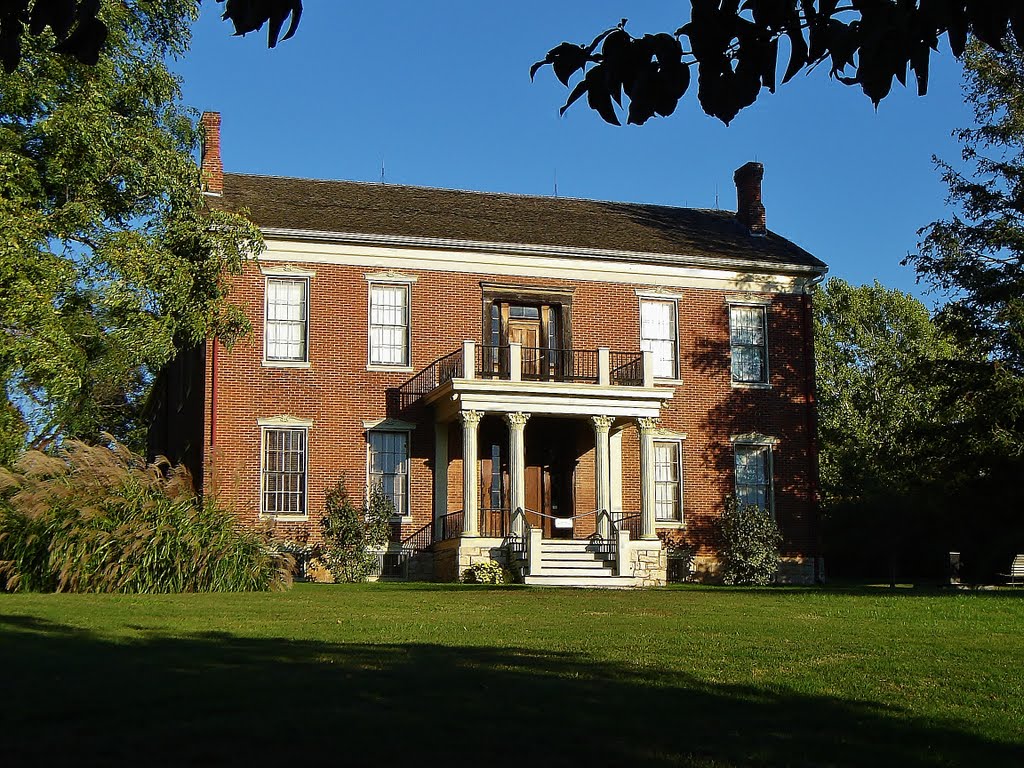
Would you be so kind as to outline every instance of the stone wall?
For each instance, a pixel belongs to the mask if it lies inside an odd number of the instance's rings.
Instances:
[[[456,538],[434,544],[433,580],[440,582],[452,582],[459,581],[463,572],[470,567],[478,563],[496,562],[505,567],[509,567],[508,549],[503,538]]]
[[[631,576],[637,581],[636,586],[643,587],[650,587],[665,586],[667,582],[667,553],[659,539],[655,541],[630,541],[628,547],[628,563],[625,575]]]

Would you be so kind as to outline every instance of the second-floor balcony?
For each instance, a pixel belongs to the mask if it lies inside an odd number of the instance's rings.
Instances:
[[[661,403],[672,396],[672,388],[655,386],[652,353],[642,351],[618,351],[607,348],[588,350],[525,347],[517,343],[500,346],[482,345],[466,340],[460,348],[430,364],[398,389],[401,409],[408,408],[420,400],[454,410],[478,407],[488,411],[513,410],[528,404],[533,412],[564,413],[567,401],[594,403],[600,401],[610,405],[602,412],[616,414],[618,402],[623,409],[621,415],[656,415]]]

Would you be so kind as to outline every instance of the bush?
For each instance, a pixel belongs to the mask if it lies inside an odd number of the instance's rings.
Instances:
[[[731,496],[725,500],[725,509],[719,523],[723,546],[722,553],[722,574],[724,583],[735,585],[766,585],[772,582],[777,572],[780,556],[781,536],[776,522],[772,516],[754,504],[741,508],[737,499]]]
[[[11,470],[0,470],[0,588],[11,591],[158,593],[263,590],[284,588],[290,582],[291,558],[275,550],[265,533],[242,528],[233,514],[217,506],[213,500],[198,500],[187,470],[162,461],[151,465],[113,441],[110,446],[92,446],[69,440],[57,456],[28,451]]]
[[[464,571],[461,579],[463,583],[472,584],[481,584],[498,585],[512,583],[511,575],[509,571],[498,563],[491,561],[484,563],[477,563],[471,566]]]
[[[394,505],[379,485],[371,489],[367,504],[362,507],[356,506],[347,490],[343,477],[326,493],[325,510],[321,523],[324,543],[321,558],[336,582],[361,582],[376,569],[377,552],[385,547],[390,539],[391,521],[395,514]]]

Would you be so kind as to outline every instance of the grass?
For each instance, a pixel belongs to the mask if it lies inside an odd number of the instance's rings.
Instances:
[[[969,595],[933,591],[683,588],[643,592],[603,592],[380,584],[345,586],[297,585],[290,593],[174,595],[0,595],[0,688],[5,694],[0,720],[4,766],[57,764],[94,765],[390,765],[594,765],[999,766],[1024,765],[1024,590]]]

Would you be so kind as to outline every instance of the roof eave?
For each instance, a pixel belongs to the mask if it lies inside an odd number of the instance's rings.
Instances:
[[[398,246],[410,248],[433,248],[487,252],[500,252],[524,255],[557,256],[700,267],[749,271],[754,268],[776,273],[807,275],[824,275],[829,269],[824,263],[806,264],[687,254],[676,254],[517,243],[508,243],[410,236],[325,231],[261,226],[261,230],[266,238],[379,246]]]

